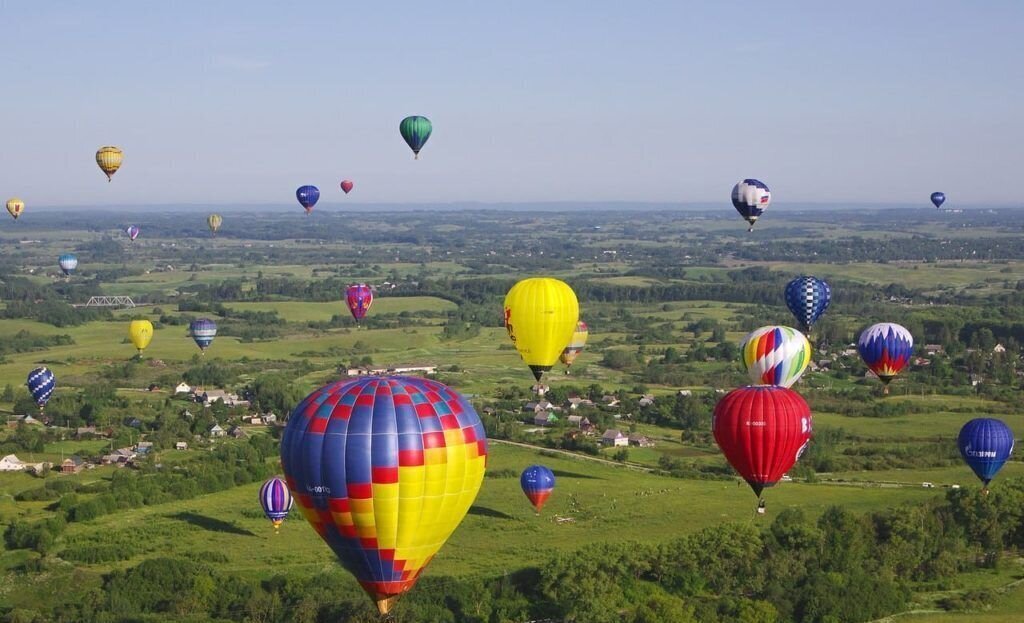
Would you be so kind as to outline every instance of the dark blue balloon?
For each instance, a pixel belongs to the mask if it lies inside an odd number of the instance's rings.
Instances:
[[[829,307],[831,300],[831,289],[827,282],[812,276],[800,276],[788,283],[784,290],[786,305],[805,331],[809,331],[812,326]]]
[[[52,371],[45,367],[41,367],[31,371],[28,376],[26,383],[32,397],[40,408],[44,407],[55,388],[55,377]]]
[[[305,185],[300,187],[296,191],[296,196],[298,201],[308,212],[313,208],[318,201],[321,193],[317,187],[310,185]]]
[[[945,194],[942,192],[933,192],[930,197],[931,201],[935,206],[936,208],[940,208],[943,203],[945,202],[946,198]]]
[[[958,439],[958,447],[965,461],[986,486],[993,479],[1012,453],[1014,442],[1013,433],[1007,425],[998,419],[986,418],[977,418],[966,423],[961,429]]]

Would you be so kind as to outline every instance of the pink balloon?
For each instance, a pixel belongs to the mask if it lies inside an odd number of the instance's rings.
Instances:
[[[340,185],[341,189],[347,194],[353,189],[354,185],[353,181],[347,180],[343,180]]]

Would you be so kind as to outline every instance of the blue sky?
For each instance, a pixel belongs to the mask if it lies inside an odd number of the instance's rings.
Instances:
[[[1016,183],[1024,152],[1024,67],[1019,28],[1024,22],[1024,2],[550,2],[115,2],[0,1],[0,25],[4,40],[0,63],[6,96],[0,110],[0,196],[19,195],[31,205],[210,203],[294,203],[294,188],[305,183],[320,185],[323,205],[343,205],[338,181],[347,176],[357,183],[349,202],[538,201],[727,201],[733,182],[755,176],[771,186],[775,207],[790,202],[925,202],[932,190],[944,190],[951,205],[1020,204]],[[434,133],[417,162],[397,134],[398,122],[408,114],[425,114],[434,122]],[[110,185],[93,163],[94,149],[109,142],[125,148],[125,163]]]

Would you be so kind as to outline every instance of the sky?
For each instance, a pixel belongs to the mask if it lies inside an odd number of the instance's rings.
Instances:
[[[323,206],[343,206],[346,201],[377,203],[605,201],[689,203],[727,201],[734,182],[758,177],[772,188],[774,207],[790,203],[925,203],[932,190],[943,190],[950,205],[1022,205],[1017,181],[1024,154],[1024,62],[1019,30],[1024,21],[1024,2],[873,1],[839,2],[528,1],[362,2],[199,1],[161,2],[0,0],[0,69],[5,93],[0,108],[0,198],[19,196],[31,206],[177,204],[275,204],[299,210],[293,190],[304,183],[320,186]],[[417,162],[398,134],[399,120],[413,113],[430,117],[435,129]],[[125,162],[110,185],[94,163],[94,151],[107,143],[124,148]],[[346,198],[337,187],[342,178],[354,179],[356,189]]]

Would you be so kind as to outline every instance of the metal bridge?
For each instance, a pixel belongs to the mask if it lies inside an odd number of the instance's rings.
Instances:
[[[137,307],[131,297],[127,296],[93,296],[83,305],[75,305],[75,307],[120,307],[133,308]]]

